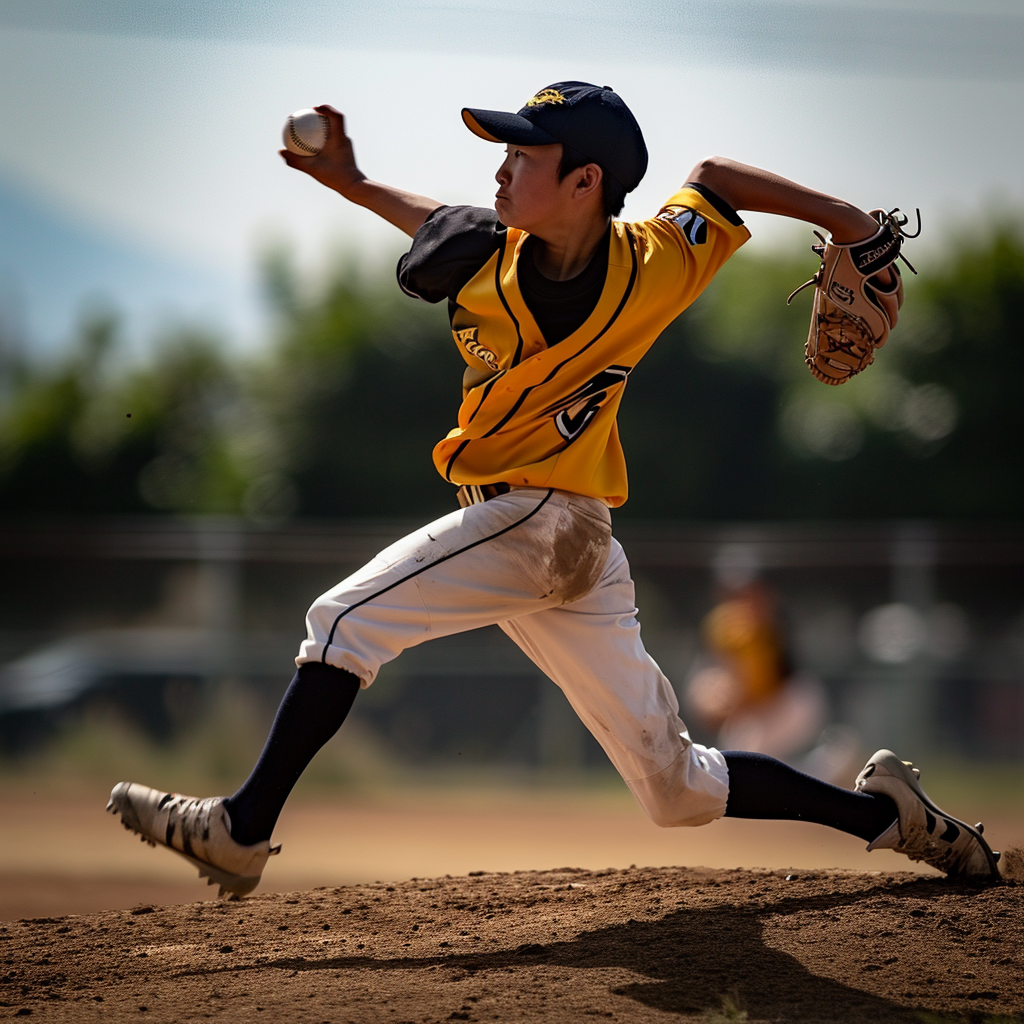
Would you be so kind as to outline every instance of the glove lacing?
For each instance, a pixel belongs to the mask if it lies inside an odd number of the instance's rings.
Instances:
[[[904,230],[909,221],[909,217],[905,215],[897,208],[893,208],[890,212],[884,213],[879,222],[880,227],[888,223],[898,239],[916,238],[920,235],[921,229],[920,209],[916,209],[917,230],[912,234]],[[819,239],[820,244],[811,246],[811,251],[815,253],[822,261],[817,272],[807,281],[795,289],[787,298],[787,305],[791,304],[793,298],[805,289],[820,284],[825,265],[823,258],[828,241],[822,233],[815,229],[813,233]],[[917,275],[917,271],[907,258],[903,254],[901,249],[897,254],[897,258],[903,261],[913,274]]]

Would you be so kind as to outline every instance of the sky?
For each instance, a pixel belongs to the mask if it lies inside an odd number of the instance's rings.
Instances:
[[[259,345],[265,324],[256,282],[259,254],[272,244],[289,244],[310,281],[340,251],[371,265],[390,263],[404,247],[404,235],[284,165],[277,156],[282,122],[291,110],[327,101],[344,111],[361,166],[369,176],[451,203],[491,204],[500,149],[469,134],[458,115],[463,105],[515,110],[539,88],[559,79],[578,79],[612,85],[630,105],[644,129],[651,155],[649,175],[627,202],[625,218],[651,216],[699,158],[715,152],[763,166],[864,207],[921,208],[925,232],[915,251],[935,250],[954,228],[1024,209],[1024,5],[998,0],[961,5],[943,0],[789,0],[638,0],[555,6],[535,0],[393,0],[387,5],[319,0],[5,0],[0,7],[0,315],[19,322],[42,352],[58,347],[83,309],[102,300],[126,311],[130,331],[145,337],[168,321],[193,317],[220,324],[239,346]],[[756,247],[800,246],[813,240],[801,227],[753,214],[749,219]]]

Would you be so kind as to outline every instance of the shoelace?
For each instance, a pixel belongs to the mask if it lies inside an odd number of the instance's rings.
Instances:
[[[188,850],[192,837],[200,837],[205,840],[209,838],[209,818],[212,802],[210,798],[202,799],[178,795],[163,803],[161,809],[168,812],[168,846],[176,824],[180,832],[183,845]]]
[[[172,797],[161,802],[159,809],[168,811],[168,834],[167,845],[173,845],[169,837],[175,829],[175,821],[181,834],[183,845],[187,850],[193,837],[197,837],[206,842],[210,837],[210,816],[218,797],[198,798],[181,795],[168,795]],[[280,854],[282,847],[281,843],[270,843],[269,856]]]

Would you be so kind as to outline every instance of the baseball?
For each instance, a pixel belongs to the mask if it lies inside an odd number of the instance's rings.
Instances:
[[[326,116],[310,108],[296,111],[288,116],[282,132],[283,142],[286,149],[295,154],[305,156],[313,156],[320,152],[326,142],[329,132],[329,121]]]

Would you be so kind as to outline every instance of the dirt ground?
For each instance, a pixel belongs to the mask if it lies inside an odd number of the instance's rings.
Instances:
[[[141,844],[103,811],[107,786],[79,780],[46,786],[33,782],[0,789],[4,841],[0,846],[0,1019],[16,1016],[45,1020],[276,1020],[365,1024],[470,1020],[578,1022],[590,1019],[807,1022],[897,1021],[918,1024],[1024,1024],[1024,916],[1019,882],[981,891],[951,885],[889,851],[867,854],[859,840],[808,823],[723,820],[699,829],[657,829],[625,792],[427,791],[340,797],[314,794],[289,803],[275,833],[285,851],[270,861],[258,895],[237,903],[217,902],[184,859]],[[1024,817],[1017,806],[953,794],[955,810],[976,810],[996,846],[1024,846]]]
[[[912,870],[906,859],[887,851],[867,854],[863,843],[823,827],[805,823],[723,820],[699,829],[661,829],[650,823],[628,791],[603,793],[451,792],[436,791],[358,799],[320,797],[289,802],[274,834],[285,848],[267,866],[259,891],[278,892],[423,877],[548,868],[565,864],[592,869],[632,865],[795,868],[837,867],[858,870]],[[0,845],[0,921],[31,917],[53,917],[154,905],[182,904],[209,898],[209,891],[186,860],[143,845],[104,810],[108,787],[97,785],[48,792],[23,788],[0,794],[0,820],[4,821],[4,840]],[[1024,817],[984,815],[989,832],[1000,844],[1024,845]]]
[[[467,875],[473,871],[545,870],[562,864],[596,870],[634,865],[808,869],[841,868],[860,871],[929,871],[890,851],[866,852],[864,842],[820,826],[805,823],[724,819],[697,829],[661,829],[651,823],[624,787],[593,790],[492,789],[389,791],[371,795],[301,794],[288,803],[275,831],[284,851],[268,863],[259,891],[280,892],[410,878]],[[64,780],[58,785],[29,781],[0,788],[0,819],[5,823],[0,852],[0,921],[91,913],[150,905],[182,904],[209,898],[209,891],[184,859],[143,845],[104,810],[110,783]],[[996,848],[1024,847],[1024,809],[1016,799],[1009,802],[952,792],[950,811],[986,823],[986,833]]]
[[[979,891],[912,873],[630,868],[499,873],[257,895],[241,902],[206,902],[0,924],[0,1015],[58,1021],[145,1020],[174,1022],[198,1020],[319,1022],[564,1021],[603,1019],[635,1022],[689,1020],[713,1024],[729,1021],[953,1023],[1024,1021],[1020,968],[1024,951],[1024,886],[1013,883]]]

